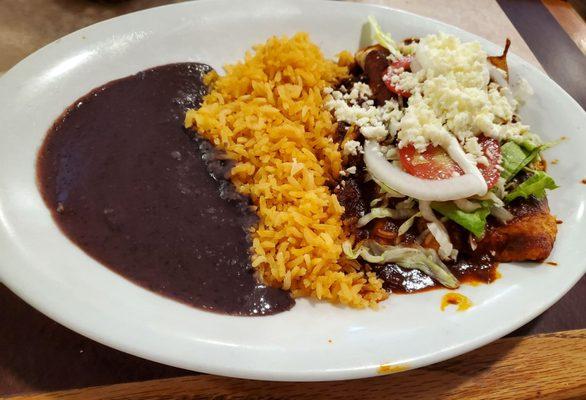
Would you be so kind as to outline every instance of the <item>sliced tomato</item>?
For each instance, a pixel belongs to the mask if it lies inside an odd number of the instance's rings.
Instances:
[[[422,153],[418,152],[412,144],[399,149],[400,161],[405,171],[410,174],[425,179],[436,180],[447,179],[453,177],[455,173],[464,175],[463,171],[456,162],[452,160],[444,149],[438,146],[430,146]],[[500,147],[497,140],[483,136],[480,136],[478,140],[488,161],[488,165],[480,164],[477,165],[485,180],[489,189],[493,187],[497,182],[500,176],[500,172],[497,167],[500,162]]]
[[[410,174],[424,179],[435,180],[447,179],[453,177],[455,173],[462,174],[464,173],[457,163],[453,161],[442,147],[438,146],[430,146],[422,153],[418,152],[412,144],[399,149],[400,161],[405,171]]]
[[[488,165],[480,164],[476,165],[481,172],[486,182],[489,189],[493,187],[497,183],[500,176],[500,172],[497,167],[500,163],[501,156],[500,147],[498,141],[495,139],[484,136],[479,136],[478,141],[488,161]]]
[[[397,88],[391,81],[393,76],[396,75],[395,70],[401,68],[402,68],[406,71],[410,71],[410,65],[412,61],[412,57],[404,57],[392,63],[387,69],[382,78],[383,81],[387,87],[390,91],[404,97],[408,98],[411,94],[410,92]]]
[[[391,66],[395,69],[403,68],[406,71],[410,71],[410,67],[412,60],[413,62],[413,57],[407,56],[409,57],[404,57],[392,63]]]

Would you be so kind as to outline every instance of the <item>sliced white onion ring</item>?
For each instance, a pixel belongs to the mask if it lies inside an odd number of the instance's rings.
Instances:
[[[457,140],[453,137],[453,141],[446,149],[451,158],[464,170],[465,175],[442,180],[431,180],[419,178],[407,173],[391,163],[384,157],[377,142],[371,141],[366,141],[364,151],[364,160],[369,173],[376,179],[395,190],[405,195],[419,200],[432,201],[446,201],[460,199],[476,195],[484,195],[487,191],[487,185],[482,175],[476,166],[469,161]]]

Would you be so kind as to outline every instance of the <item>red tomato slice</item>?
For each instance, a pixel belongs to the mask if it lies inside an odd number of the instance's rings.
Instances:
[[[405,171],[410,174],[425,179],[436,180],[447,179],[453,177],[455,173],[464,174],[463,170],[452,160],[444,149],[438,146],[429,146],[423,153],[419,153],[412,144],[399,149],[400,161]],[[490,190],[497,182],[501,172],[497,168],[500,162],[500,148],[497,140],[483,136],[480,136],[479,142],[489,163],[488,165],[480,164],[476,165],[485,179]]]
[[[500,172],[497,167],[500,163],[501,156],[500,147],[498,141],[495,139],[484,136],[480,136],[478,139],[479,143],[482,148],[486,158],[488,159],[488,165],[480,164],[476,165],[481,172],[486,182],[489,189],[493,187],[497,183],[500,176]]]
[[[404,57],[392,63],[391,66],[395,69],[403,68],[404,70],[409,71],[410,71],[410,65],[413,59],[413,57],[409,56],[408,57]]]
[[[410,65],[412,61],[412,57],[404,57],[392,63],[387,69],[382,78],[383,81],[387,87],[390,91],[404,97],[408,98],[411,94],[410,92],[399,89],[393,84],[391,83],[391,79],[395,74],[394,70],[397,69],[402,68],[407,71],[410,71]]]
[[[419,153],[412,144],[399,149],[400,161],[405,171],[410,174],[424,179],[435,180],[447,179],[453,177],[455,173],[463,174],[464,173],[457,163],[454,162],[443,148],[438,146],[429,146],[423,153]]]

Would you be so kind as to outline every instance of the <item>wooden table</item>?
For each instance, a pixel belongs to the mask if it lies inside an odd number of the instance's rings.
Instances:
[[[277,383],[232,379],[200,374],[165,366],[122,353],[94,342],[57,324],[30,307],[0,284],[0,396],[20,395],[34,399],[161,399],[165,398],[272,399],[309,399],[326,398],[395,399],[586,399],[586,278],[583,278],[568,294],[549,310],[508,337],[483,348],[448,361],[417,370],[378,378],[332,383]],[[470,2],[455,0],[372,0],[367,2],[383,4],[439,19],[498,42],[507,36],[513,40],[513,51],[541,68],[560,84],[584,107],[586,103],[586,59],[583,53],[586,47],[586,25],[570,3],[559,0],[481,0]],[[117,2],[110,0],[0,0],[0,74],[40,47],[70,32],[98,21],[136,10],[181,0],[132,0]]]

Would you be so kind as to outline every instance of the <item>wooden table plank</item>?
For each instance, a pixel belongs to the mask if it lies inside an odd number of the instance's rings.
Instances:
[[[575,8],[569,2],[562,0],[542,0],[543,3],[565,31],[572,39],[580,49],[586,56],[586,23]]]
[[[494,400],[509,399],[521,400],[538,398],[546,400],[577,399],[586,399],[586,330],[576,330],[528,337],[502,339],[466,355],[441,363],[415,370],[387,376],[367,379],[337,382],[297,383],[266,382],[226,378],[209,375],[203,375],[90,388],[18,397],[11,400],[93,399],[114,400],[147,400],[181,398],[186,399],[295,399],[299,400],[330,399],[388,399],[449,400],[453,399],[482,400],[489,398]]]

